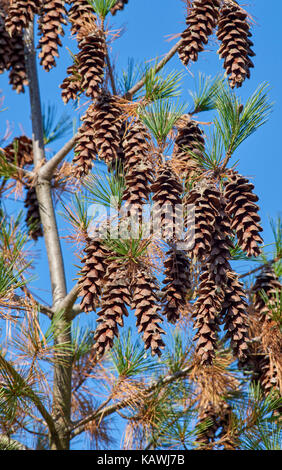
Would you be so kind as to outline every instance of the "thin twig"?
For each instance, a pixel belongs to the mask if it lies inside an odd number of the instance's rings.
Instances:
[[[268,267],[274,264],[282,258],[282,255],[279,256],[271,260],[264,264],[263,264],[258,267],[247,272],[239,276],[239,279],[241,279],[253,274],[257,273],[258,272],[266,267]]]

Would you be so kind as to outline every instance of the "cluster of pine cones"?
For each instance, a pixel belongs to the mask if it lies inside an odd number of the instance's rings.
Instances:
[[[186,22],[187,26],[186,30],[182,33],[182,43],[179,49],[179,57],[186,67],[190,61],[197,61],[199,52],[203,51],[205,46],[208,42],[209,37],[217,26],[217,38],[221,44],[218,53],[220,58],[224,59],[224,68],[228,76],[231,88],[240,87],[246,78],[250,78],[250,68],[254,67],[250,57],[255,55],[251,48],[253,44],[250,38],[251,36],[250,26],[247,18],[247,14],[234,0],[194,0],[191,7],[188,7],[188,12]]]

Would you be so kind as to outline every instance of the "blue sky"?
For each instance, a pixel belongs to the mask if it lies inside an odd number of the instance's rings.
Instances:
[[[239,2],[252,16],[255,22],[253,29],[254,50],[257,56],[253,58],[255,68],[251,70],[251,79],[246,81],[241,89],[236,91],[243,101],[264,81],[270,84],[270,98],[274,103],[274,110],[268,123],[241,145],[234,156],[234,160],[239,160],[239,171],[244,175],[251,178],[260,200],[262,223],[264,230],[263,236],[266,244],[273,242],[268,217],[276,217],[281,210],[281,183],[282,161],[280,153],[282,91],[281,86],[282,61],[281,46],[281,30],[282,2],[275,0],[257,0],[247,3]],[[130,0],[124,11],[114,17],[108,15],[112,31],[123,28],[122,36],[113,44],[112,57],[115,63],[116,72],[126,67],[129,58],[134,58],[136,63],[141,63],[161,56],[167,52],[175,41],[168,42],[169,37],[182,32],[185,27],[185,7],[182,0]],[[42,102],[56,105],[60,116],[66,110],[73,118],[79,114],[71,105],[64,106],[60,96],[59,85],[65,77],[66,69],[72,63],[68,49],[76,53],[76,41],[70,37],[69,28],[65,28],[66,32],[57,67],[48,73],[39,67],[39,74]],[[14,130],[13,136],[21,135],[22,130],[31,137],[30,113],[28,91],[23,95],[17,95],[8,84],[8,78],[6,73],[0,77],[0,89],[5,97],[4,106],[6,110],[1,116],[0,134],[3,135],[7,120]],[[182,86],[181,102],[190,103],[189,89],[193,90],[196,77],[200,71],[208,75],[215,76],[222,71],[222,65],[216,53],[218,46],[213,36],[204,52],[200,54],[199,61],[191,66],[187,72],[176,55],[167,66],[167,70],[183,70],[185,74]],[[37,259],[37,293],[44,299],[49,300],[49,279],[44,251]],[[68,264],[72,257],[72,247],[63,241],[63,250],[66,257],[66,267],[69,289],[74,283],[75,269]],[[56,141],[49,156],[61,147],[65,141]],[[62,219],[59,224],[63,231],[62,236],[67,234]],[[36,248],[44,248],[41,240]],[[205,121],[205,113],[198,118]],[[242,272],[247,268],[242,266]],[[22,207],[18,202],[17,208]]]

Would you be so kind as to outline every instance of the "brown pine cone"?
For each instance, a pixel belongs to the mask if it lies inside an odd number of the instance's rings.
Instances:
[[[27,187],[27,191],[25,200],[24,205],[27,209],[26,219],[26,223],[28,228],[28,232],[32,239],[36,241],[38,240],[38,238],[43,236],[43,231],[40,217],[39,206],[36,194],[36,191],[34,187]]]
[[[89,23],[85,23],[81,28],[78,36],[79,42],[78,44],[80,51],[77,56],[78,70],[79,75],[82,77],[81,86],[86,95],[94,99],[99,96],[101,87],[103,82],[106,52],[104,33],[100,30],[97,27],[94,20]]]
[[[215,442],[226,434],[228,430],[230,423],[230,418],[232,411],[230,405],[226,401],[222,400],[216,405],[210,402],[199,412],[197,424],[198,426],[208,422],[210,423],[197,437],[196,441],[201,448]],[[223,446],[227,445],[227,441]]]
[[[144,269],[140,269],[136,275],[133,284],[133,291],[132,308],[135,309],[135,313],[137,320],[138,333],[143,333],[143,340],[145,344],[145,349],[151,348],[151,354],[161,356],[161,351],[165,346],[162,340],[161,335],[165,333],[159,324],[163,321],[159,313],[161,307],[160,307],[156,293],[157,287],[155,279]]]
[[[250,57],[255,55],[251,48],[254,45],[250,39],[251,36],[250,27],[247,20],[247,13],[235,2],[225,1],[221,9],[219,18],[217,36],[222,43],[218,52],[220,57],[224,59],[224,67],[229,78],[230,88],[241,87],[245,79],[250,77],[250,68],[254,67]]]
[[[128,275],[125,269],[116,261],[112,261],[108,268],[106,280],[106,284],[104,285],[100,311],[98,314],[97,326],[94,338],[95,341],[94,348],[97,352],[98,357],[102,357],[104,353],[112,348],[115,337],[119,336],[118,325],[123,327],[123,315],[128,316],[126,305],[130,305],[131,300],[130,296]]]
[[[127,5],[128,1],[129,0],[117,0],[116,4],[112,7],[110,11],[111,11],[112,15],[114,15],[118,12],[117,11],[123,10],[126,3]]]
[[[105,161],[109,167],[117,161],[120,150],[121,126],[122,126],[121,115],[121,111],[114,96],[112,96],[106,92],[102,92],[93,111],[93,118],[94,140],[98,153],[99,158]]]
[[[82,118],[83,123],[79,130],[76,145],[75,145],[73,162],[75,166],[75,176],[79,179],[89,174],[92,168],[94,160],[96,159],[97,151],[95,144],[94,137],[93,112],[93,106],[90,106],[85,114]]]
[[[50,71],[56,64],[55,57],[59,57],[58,51],[58,47],[62,46],[61,40],[59,36],[64,36],[62,25],[67,23],[65,19],[66,11],[64,5],[64,0],[44,0],[40,13],[39,26],[41,37],[39,41],[39,47],[42,51],[39,53],[40,63],[46,71]]]
[[[248,305],[246,301],[246,295],[244,291],[242,283],[238,279],[234,272],[230,272],[225,290],[225,297],[221,314],[226,332],[226,338],[230,340],[230,345],[236,358],[237,357],[240,363],[242,364],[246,361],[248,354],[248,347],[249,337],[247,323],[248,325],[247,313],[248,309]]]
[[[190,276],[190,264],[185,253],[174,248],[171,248],[167,254],[167,258],[164,263],[165,268],[164,273],[165,277],[163,281],[164,286],[162,290],[164,296],[163,299],[164,306],[163,315],[166,316],[168,321],[175,324],[180,317],[180,308],[185,305],[187,292],[191,287]]]
[[[182,43],[179,49],[179,56],[184,65],[187,66],[190,61],[197,61],[199,52],[204,51],[204,45],[208,43],[208,38],[212,33],[217,23],[219,13],[220,1],[218,0],[194,0],[186,20],[187,28],[182,34]]]
[[[242,249],[250,258],[251,256],[258,257],[261,251],[258,245],[263,241],[259,233],[262,229],[259,223],[261,218],[258,214],[259,207],[254,203],[258,201],[258,197],[253,193],[254,185],[250,184],[247,178],[240,175],[236,172],[233,172],[225,184],[225,192],[224,194],[227,201],[226,211],[231,221],[231,229],[235,231],[238,239],[238,243]]]
[[[62,93],[61,93],[63,101],[65,104],[69,102],[70,99],[75,100],[76,100],[78,96],[81,91],[81,77],[78,72],[78,68],[76,64],[73,64],[67,68],[67,75],[60,86],[61,90],[62,88]]]
[[[24,44],[22,36],[16,36],[16,35],[11,38],[10,47],[11,45],[11,51],[9,59],[9,63],[8,67],[10,71],[9,74],[9,82],[13,89],[18,93],[24,93],[24,86],[28,86],[27,70],[26,72],[24,49]]]
[[[81,261],[83,266],[80,272],[79,286],[81,287],[80,295],[82,299],[80,304],[83,311],[88,312],[95,311],[99,303],[99,298],[100,298],[108,264],[109,251],[107,249],[99,239],[93,239],[89,237],[86,240],[86,246],[84,249],[85,254]]]
[[[37,14],[40,6],[41,0],[12,0],[8,9],[7,15],[5,20],[5,24],[7,32],[12,36],[16,35],[22,35],[24,29],[26,29],[33,20],[35,14]]]
[[[197,300],[194,305],[194,309],[192,316],[194,319],[194,329],[197,329],[197,333],[194,337],[194,341],[197,341],[196,348],[196,354],[203,365],[208,365],[212,364],[217,349],[218,337],[218,333],[220,330],[220,317],[224,296],[224,291],[219,287],[215,283],[210,277],[209,269],[204,269],[200,277],[199,295]]]
[[[182,213],[182,201],[181,196],[183,192],[183,188],[177,176],[169,165],[168,164],[159,168],[157,172],[155,182],[151,185],[151,190],[153,194],[152,198],[154,202],[153,214],[154,220],[154,228],[161,231],[161,236],[166,239],[178,238],[182,238],[182,228],[181,223],[183,214]]]
[[[203,133],[197,124],[191,120],[183,120],[177,127],[177,135],[175,140],[175,144],[173,152],[173,156],[175,159],[181,172],[183,172],[186,180],[190,180],[198,176],[202,171],[198,163],[195,158],[197,156],[202,158],[205,146],[205,141],[203,135]]]
[[[253,305],[255,310],[260,317],[262,322],[270,316],[269,308],[272,302],[275,301],[276,295],[280,293],[282,289],[282,286],[277,277],[272,266],[266,266],[261,272],[259,276],[257,276],[256,281],[252,289],[253,294],[254,292]],[[266,305],[265,300],[262,295],[266,295],[268,299],[270,305]]]
[[[68,18],[71,24],[71,28],[72,34],[79,33],[80,29],[83,24],[89,20],[96,19],[93,8],[87,0],[68,0],[71,6],[68,12]]]
[[[0,3],[0,74],[1,74],[6,70],[8,70],[10,66],[9,61],[10,63],[10,55],[12,51],[11,46],[11,40],[9,35],[5,27],[5,13]]]
[[[19,137],[13,139],[13,140],[9,145],[4,148],[5,156],[7,161],[17,166],[22,168],[28,165],[33,164],[33,147],[32,140],[27,137],[23,135]]]
[[[221,205],[221,198],[218,189],[212,184],[205,180],[203,180],[195,186],[193,190],[189,192],[185,202],[186,206],[191,205],[190,207],[187,207],[187,215],[185,221],[187,227],[186,240],[193,254],[198,260],[202,260],[210,253],[212,240],[214,234],[216,218],[219,216],[219,212]]]

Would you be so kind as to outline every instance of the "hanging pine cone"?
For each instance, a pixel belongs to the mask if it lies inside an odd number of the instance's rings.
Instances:
[[[0,3],[0,74],[1,74],[6,70],[8,70],[10,65],[9,63],[10,55],[12,51],[11,46],[11,42],[10,37],[5,27],[5,13]]]
[[[96,159],[97,151],[94,140],[93,113],[93,108],[94,107],[90,106],[85,114],[82,118],[83,123],[79,130],[78,135],[77,142],[75,146],[73,162],[75,166],[75,177],[79,179],[89,174],[92,168],[94,160]]]
[[[144,269],[140,269],[136,275],[133,284],[133,291],[132,308],[135,309],[135,313],[137,320],[138,333],[143,333],[143,340],[145,344],[145,349],[151,348],[151,354],[161,356],[161,349],[165,347],[160,334],[164,334],[164,330],[159,326],[163,319],[159,316],[160,307],[156,293],[157,287],[155,279]]]
[[[123,10],[126,3],[127,5],[128,1],[129,0],[117,0],[116,4],[112,7],[110,11],[111,11],[112,15],[114,15],[118,12],[117,11]]]
[[[150,137],[146,129],[140,121],[138,121],[130,125],[129,129],[122,141],[122,146],[124,153],[124,168],[126,188],[123,197],[127,205],[141,206],[148,200],[150,192],[150,183],[152,183],[152,171],[151,164],[148,158]]]
[[[253,294],[254,292],[253,305],[255,310],[260,316],[262,323],[265,319],[269,318],[270,312],[269,310],[271,305],[276,298],[277,294],[281,293],[282,286],[277,277],[272,266],[266,266],[257,278],[255,283],[252,289]],[[270,305],[266,305],[263,295],[266,295],[268,299]]]
[[[9,145],[4,148],[5,156],[7,161],[17,166],[22,168],[28,165],[33,164],[33,147],[32,140],[27,137],[23,135],[19,137],[13,139],[13,140]]]
[[[87,0],[68,0],[71,6],[68,12],[68,18],[71,23],[71,28],[72,34],[79,33],[81,27],[86,21],[97,18],[93,14],[93,8]]]
[[[194,341],[197,341],[196,348],[196,356],[199,357],[201,364],[206,365],[212,364],[217,349],[218,335],[220,328],[220,315],[224,298],[224,293],[222,289],[216,285],[214,281],[210,277],[209,269],[204,269],[200,277],[200,282],[198,299],[194,305],[194,310],[192,316],[194,319],[194,329],[197,329],[197,333],[194,337]]]
[[[188,195],[184,204],[192,206],[187,208],[188,213],[185,221],[187,228],[186,241],[194,256],[199,260],[203,259],[211,252],[211,244],[215,228],[216,217],[219,217],[219,210],[221,206],[221,200],[219,191],[214,185],[205,180],[198,183]]]
[[[95,311],[99,303],[99,298],[100,298],[108,264],[108,260],[109,252],[99,239],[94,239],[87,237],[86,242],[86,246],[84,249],[84,256],[81,261],[83,266],[80,273],[81,276],[79,280],[80,292],[82,299],[80,304],[81,308],[84,312],[88,312]]]
[[[121,111],[117,103],[116,99],[107,92],[103,92],[100,96],[93,112],[93,117],[94,139],[96,147],[98,151],[98,156],[109,166],[117,161],[119,150],[120,152],[120,141],[122,121],[121,120]]]
[[[245,79],[250,77],[250,68],[254,66],[250,58],[250,57],[255,55],[251,48],[253,44],[249,38],[251,37],[250,27],[247,21],[247,14],[236,2],[230,1],[225,1],[221,9],[218,25],[217,37],[222,42],[218,52],[220,57],[224,59],[224,67],[229,78],[230,87],[232,88],[241,86]]]
[[[176,161],[180,171],[184,176],[186,180],[191,180],[198,176],[201,172],[201,169],[195,157],[203,157],[205,142],[203,135],[203,133],[199,127],[194,121],[189,119],[184,120],[182,119],[177,126],[177,135],[175,140],[175,144],[173,152],[173,155]]]
[[[205,46],[208,42],[208,38],[212,33],[216,25],[219,13],[220,0],[194,0],[186,20],[187,28],[182,34],[182,43],[179,49],[179,56],[184,65],[187,66],[190,61],[197,62],[199,52],[203,51]]]
[[[245,251],[250,258],[252,256],[257,257],[261,251],[258,246],[263,241],[259,233],[262,229],[259,223],[260,222],[260,218],[258,214],[259,207],[254,203],[258,201],[258,197],[251,191],[255,188],[248,180],[236,172],[232,172],[228,182],[225,183],[225,196],[228,203],[226,207],[226,211],[230,218],[231,224],[231,229],[235,230],[238,240],[238,242],[243,251]]]
[[[99,317],[97,321],[98,325],[97,326],[94,338],[95,341],[94,348],[97,352],[98,357],[102,357],[104,353],[112,348],[115,337],[118,337],[118,325],[123,327],[123,317],[128,315],[126,305],[130,305],[130,295],[128,277],[126,271],[117,261],[113,261],[108,268],[106,283],[104,287],[103,292],[100,312],[98,313]]]
[[[27,191],[25,200],[24,205],[27,209],[26,222],[28,228],[28,232],[32,239],[36,241],[38,240],[38,238],[43,236],[43,232],[41,222],[39,208],[38,199],[37,201],[36,191],[34,187],[27,187]]]
[[[78,96],[81,91],[81,77],[78,72],[78,68],[76,64],[73,64],[67,68],[67,75],[66,77],[60,86],[61,90],[62,88],[62,93],[61,93],[63,101],[65,104],[69,102],[70,99],[75,100],[76,100]]]
[[[165,277],[163,281],[164,287],[162,287],[164,308],[163,313],[167,318],[168,321],[175,324],[180,317],[180,308],[185,305],[187,292],[191,287],[190,278],[190,265],[186,255],[183,251],[176,250],[175,248],[171,248],[167,254],[167,258],[164,263],[165,268],[164,273]]]
[[[230,416],[232,411],[229,404],[223,400],[222,400],[216,405],[210,402],[206,405],[204,409],[200,410],[198,417],[197,425],[199,426],[205,424],[209,422],[209,424],[197,437],[196,441],[201,448],[202,448],[210,444],[214,444],[218,439],[226,434],[230,423]],[[220,430],[220,433],[217,432]]]
[[[246,361],[248,352],[248,344],[249,338],[247,324],[247,312],[248,306],[246,300],[246,295],[244,291],[242,283],[238,279],[234,272],[230,272],[225,290],[225,297],[221,314],[223,318],[224,328],[226,331],[226,338],[230,338],[230,345],[234,354],[239,360],[242,365]]]
[[[94,20],[89,23],[85,23],[81,28],[78,36],[79,44],[78,44],[80,51],[77,56],[78,72],[82,79],[81,86],[86,95],[94,99],[98,97],[100,93],[101,86],[103,82],[106,52],[106,47],[104,33],[100,30],[97,27]]]
[[[9,63],[8,67],[10,71],[9,74],[9,82],[12,86],[12,89],[16,90],[17,93],[24,93],[24,86],[28,85],[28,81],[25,63],[24,46],[24,42],[22,36],[13,36],[10,41],[11,51],[9,59]]]
[[[21,35],[24,29],[26,29],[33,20],[34,15],[38,13],[41,1],[42,0],[12,0],[8,9],[7,16],[5,22],[6,29],[11,36],[17,35]]]
[[[182,234],[182,229],[181,222],[183,214],[182,213],[182,201],[181,197],[183,190],[182,185],[170,166],[168,165],[163,166],[158,169],[155,181],[150,188],[153,193],[154,209],[153,217],[154,215],[154,225],[156,229],[160,229],[162,237],[166,239],[181,238]]]
[[[67,23],[65,19],[66,11],[64,5],[64,0],[44,0],[40,13],[39,26],[41,37],[39,41],[39,47],[41,51],[38,56],[41,60],[41,64],[46,71],[50,71],[56,64],[55,58],[59,56],[58,51],[58,47],[62,46],[61,40],[59,36],[64,36],[62,25]]]

